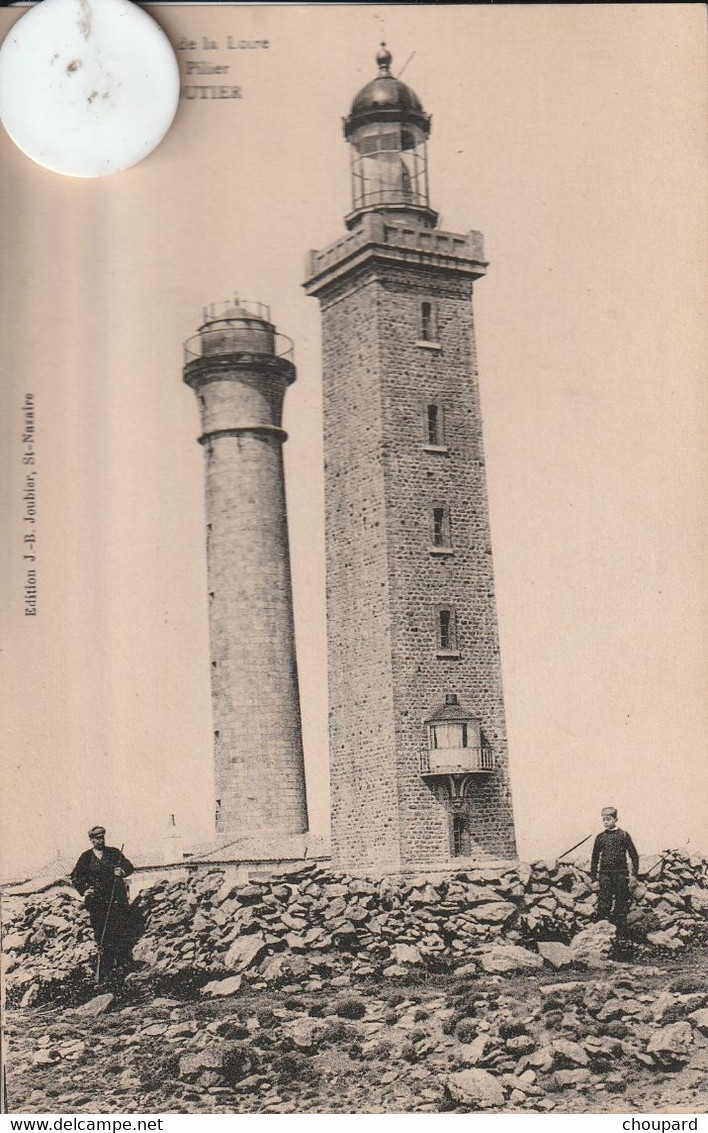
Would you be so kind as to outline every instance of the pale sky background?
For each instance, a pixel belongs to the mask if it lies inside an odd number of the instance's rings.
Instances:
[[[184,102],[166,142],[134,170],[98,181],[81,182],[41,171],[0,136],[0,326],[3,656],[2,874],[27,875],[60,852],[72,859],[86,846],[86,828],[99,820],[136,861],[159,857],[171,812],[187,842],[209,838],[213,808],[202,457],[196,400],[181,379],[182,341],[197,329],[203,305],[234,294],[269,303],[279,330],[295,339],[298,380],[286,400],[286,466],[308,783],[313,830],[324,832],[328,820],[319,305],[302,292],[304,252],[337,239],[349,208],[348,156],[340,125],[357,90],[375,74],[374,53],[384,37],[405,77],[433,116],[430,162],[432,200],[447,231],[482,230],[491,269],[476,289],[476,319],[513,792],[521,857],[554,856],[599,826],[599,808],[613,802],[643,852],[679,845],[706,849],[705,458],[705,343],[701,306],[705,264],[705,25],[698,5],[536,7],[156,8],[155,13],[176,44],[180,36],[271,40],[269,50],[197,52],[187,56],[231,65],[229,77],[189,80],[243,85],[244,99]],[[38,425],[38,617],[22,616],[21,403],[27,390],[35,393]],[[2,10],[1,33],[20,13]]]

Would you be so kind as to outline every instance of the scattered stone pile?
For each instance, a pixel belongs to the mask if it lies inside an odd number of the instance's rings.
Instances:
[[[638,939],[648,938],[650,943],[676,950],[695,938],[697,928],[708,914],[708,859],[703,855],[686,856],[677,851],[667,851],[660,855],[645,856],[640,861],[640,880],[633,893],[633,910],[628,921]],[[518,925],[526,940],[567,939],[586,926],[595,912],[595,895],[590,886],[587,871],[571,864],[538,862],[534,865],[525,889]]]
[[[223,867],[196,867],[178,880],[164,880],[139,895],[137,902],[148,926],[134,953],[149,972],[188,975],[228,995],[242,981],[310,980],[314,986],[341,973],[395,977],[417,966],[432,971],[506,971],[525,967],[603,964],[610,952],[612,931],[606,924],[589,927],[596,907],[588,874],[575,864],[538,863],[500,868],[479,866],[438,879],[389,877],[375,881],[335,874],[315,864],[251,883],[233,881]],[[27,1006],[51,995],[58,984],[84,974],[95,953],[86,915],[74,890],[63,886],[29,898],[3,898],[5,974],[9,1002]],[[646,879],[637,886],[632,918],[637,937],[660,949],[679,950],[690,942],[705,939],[708,914],[708,864],[704,856],[688,858],[673,850],[643,864]]]
[[[2,898],[2,963],[8,1002],[28,1006],[36,1001],[40,988],[49,989],[75,972],[83,972],[95,962],[96,949],[88,918],[78,894],[69,886],[61,886],[27,898]]]

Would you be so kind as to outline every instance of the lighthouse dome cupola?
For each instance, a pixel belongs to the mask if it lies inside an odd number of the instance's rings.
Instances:
[[[418,222],[434,228],[438,215],[430,208],[427,157],[427,144],[431,120],[414,91],[391,73],[392,55],[383,42],[376,56],[378,75],[363,87],[354,99],[349,116],[344,121],[344,135],[350,146],[353,212],[347,217],[347,225],[353,228],[362,212],[381,211],[414,214]]]

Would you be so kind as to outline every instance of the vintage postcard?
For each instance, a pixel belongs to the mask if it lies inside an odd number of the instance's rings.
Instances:
[[[705,648],[706,343],[701,301],[705,275],[705,25],[695,5],[513,6],[148,7],[175,47],[182,81],[178,115],[163,142],[144,161],[115,176],[74,179],[42,170],[0,134],[0,343],[2,582],[5,601],[1,875],[4,1109],[12,1114],[702,1112],[708,1063]],[[2,37],[23,13],[0,13]]]

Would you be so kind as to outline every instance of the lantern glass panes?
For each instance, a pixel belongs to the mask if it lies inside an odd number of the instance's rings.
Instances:
[[[428,206],[426,144],[424,132],[415,125],[392,122],[374,122],[357,127],[351,138],[353,209],[394,204]]]
[[[447,767],[464,767],[473,770],[483,757],[483,742],[480,721],[473,717],[452,719],[433,719],[428,722],[428,746],[427,761],[431,770]]]
[[[443,721],[430,724],[431,750],[463,748],[468,746],[468,727],[467,722],[449,721]]]

